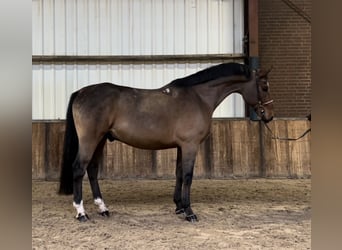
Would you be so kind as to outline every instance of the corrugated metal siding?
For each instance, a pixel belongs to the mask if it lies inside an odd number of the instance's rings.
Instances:
[[[219,63],[216,61],[214,62],[198,63],[194,62],[180,63],[132,64],[111,64],[107,63],[91,64],[74,64],[70,63],[48,64],[33,64],[33,83],[32,104],[33,108],[32,113],[33,119],[64,119],[68,100],[69,97],[73,91],[80,88],[93,83],[104,82],[111,82],[116,84],[140,88],[158,88],[170,82],[174,79],[188,75],[210,66]],[[232,117],[240,117],[244,116],[244,104],[241,96],[237,94],[233,94],[228,97],[224,101],[215,111],[214,116],[219,117],[225,116]]]
[[[67,0],[32,0],[32,19],[33,55],[157,55],[180,54],[203,54],[242,53],[243,21],[243,0],[134,0],[91,0],[87,1]]]
[[[32,0],[32,47],[33,55],[154,55],[201,54],[227,54],[243,53],[243,0],[111,0],[90,0],[86,1],[74,0]],[[33,63],[32,96],[32,119],[64,119],[67,104],[70,94],[77,89],[92,83],[108,81],[122,85],[143,88],[158,88],[177,78],[185,76],[222,61],[212,61],[200,62],[193,61],[176,63],[172,62],[160,63],[98,63],[94,62],[84,63],[47,63]],[[221,104],[214,113],[214,117],[239,117],[244,116],[244,103],[240,95],[232,95]]]

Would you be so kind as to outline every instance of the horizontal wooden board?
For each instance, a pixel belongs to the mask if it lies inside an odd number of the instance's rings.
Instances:
[[[195,178],[240,178],[263,177],[287,177],[298,178],[311,176],[310,145],[311,133],[296,141],[274,140],[270,131],[260,122],[251,121],[247,119],[214,119],[212,123],[211,132],[207,139],[200,145],[195,164],[194,174]],[[145,150],[134,148],[120,142],[106,142],[100,169],[99,178],[110,179],[139,178],[174,178],[177,158],[177,149],[157,150]],[[65,125],[63,121],[33,121],[32,126],[32,179],[57,180],[59,177],[63,146]],[[306,120],[290,119],[276,119],[268,124],[274,136],[296,138],[310,127],[310,122]]]
[[[309,133],[301,139],[295,140],[278,140],[272,139],[271,133],[264,127],[262,127],[262,145],[263,149],[262,151],[264,174],[265,177],[290,177],[294,178],[299,177],[307,177],[311,176],[310,145],[311,137],[311,133]],[[277,120],[269,124],[269,126],[273,132],[273,137],[286,138],[297,138],[305,132],[310,126],[310,122],[306,120],[293,120],[289,119],[287,120]]]

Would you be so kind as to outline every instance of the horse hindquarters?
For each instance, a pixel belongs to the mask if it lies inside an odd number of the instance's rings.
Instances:
[[[77,157],[73,165],[73,190],[74,198],[73,205],[76,209],[77,213],[76,218],[80,221],[86,221],[88,217],[84,210],[83,206],[82,193],[82,182],[86,170],[87,172],[93,194],[95,204],[99,206],[101,215],[108,217],[109,213],[103,201],[99,186],[97,177],[98,173],[98,166],[99,162],[102,158],[102,153],[106,138],[102,138],[99,142],[90,135],[89,134],[85,135],[84,134],[80,136],[79,143],[79,148]]]
[[[99,142],[91,137],[82,135],[79,137],[77,133],[77,127],[84,125],[81,120],[74,120],[74,116],[72,107],[76,97],[78,95],[79,91],[72,94],[68,105],[67,114],[63,155],[59,190],[59,194],[73,194],[74,197],[73,202],[73,206],[76,208],[77,212],[76,218],[81,221],[84,221],[88,219],[83,206],[82,195],[82,181],[86,170],[87,170],[90,183],[93,193],[95,204],[99,206],[101,215],[108,215],[108,211],[102,199],[97,178],[99,161],[101,161],[102,153],[106,138],[104,138]]]
[[[73,112],[73,104],[79,92],[78,91],[72,94],[70,98],[67,110],[66,119],[66,125],[64,139],[64,144],[62,161],[60,181],[59,194],[67,194],[65,195],[74,194],[74,200],[73,204],[77,211],[77,218],[80,220],[86,220],[87,217],[84,211],[82,199],[82,179],[85,173],[85,172],[80,165],[79,145],[79,141],[77,133],[76,128]]]

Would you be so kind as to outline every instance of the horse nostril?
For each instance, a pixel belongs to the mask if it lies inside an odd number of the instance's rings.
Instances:
[[[263,120],[266,122],[264,123],[267,123],[273,120],[273,116],[268,119]]]

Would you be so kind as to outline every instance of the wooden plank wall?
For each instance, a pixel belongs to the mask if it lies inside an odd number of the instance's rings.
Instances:
[[[267,177],[304,177],[311,176],[310,146],[311,134],[310,132],[304,137],[296,141],[288,140],[273,140],[265,127],[262,127],[263,141],[262,143],[264,148],[263,153],[264,176]],[[290,119],[286,120],[277,120],[268,124],[275,136],[291,138],[296,138],[305,132],[310,126],[310,122],[306,120],[293,120]]]
[[[287,178],[311,177],[310,146],[311,133],[301,139],[296,141],[273,140],[269,131],[259,122],[251,121],[247,119],[213,119],[211,134],[200,146],[195,165],[194,174],[196,178],[250,178],[254,177]],[[109,179],[140,178],[175,178],[176,149],[158,150],[142,150],[131,147],[119,142],[108,142],[105,147],[103,162],[100,167],[100,178]],[[64,135],[64,121],[33,121],[32,126],[32,178],[43,180],[57,180],[59,176]],[[306,120],[294,119],[277,119],[268,124],[275,135],[282,137],[297,137],[310,127],[310,122]]]

